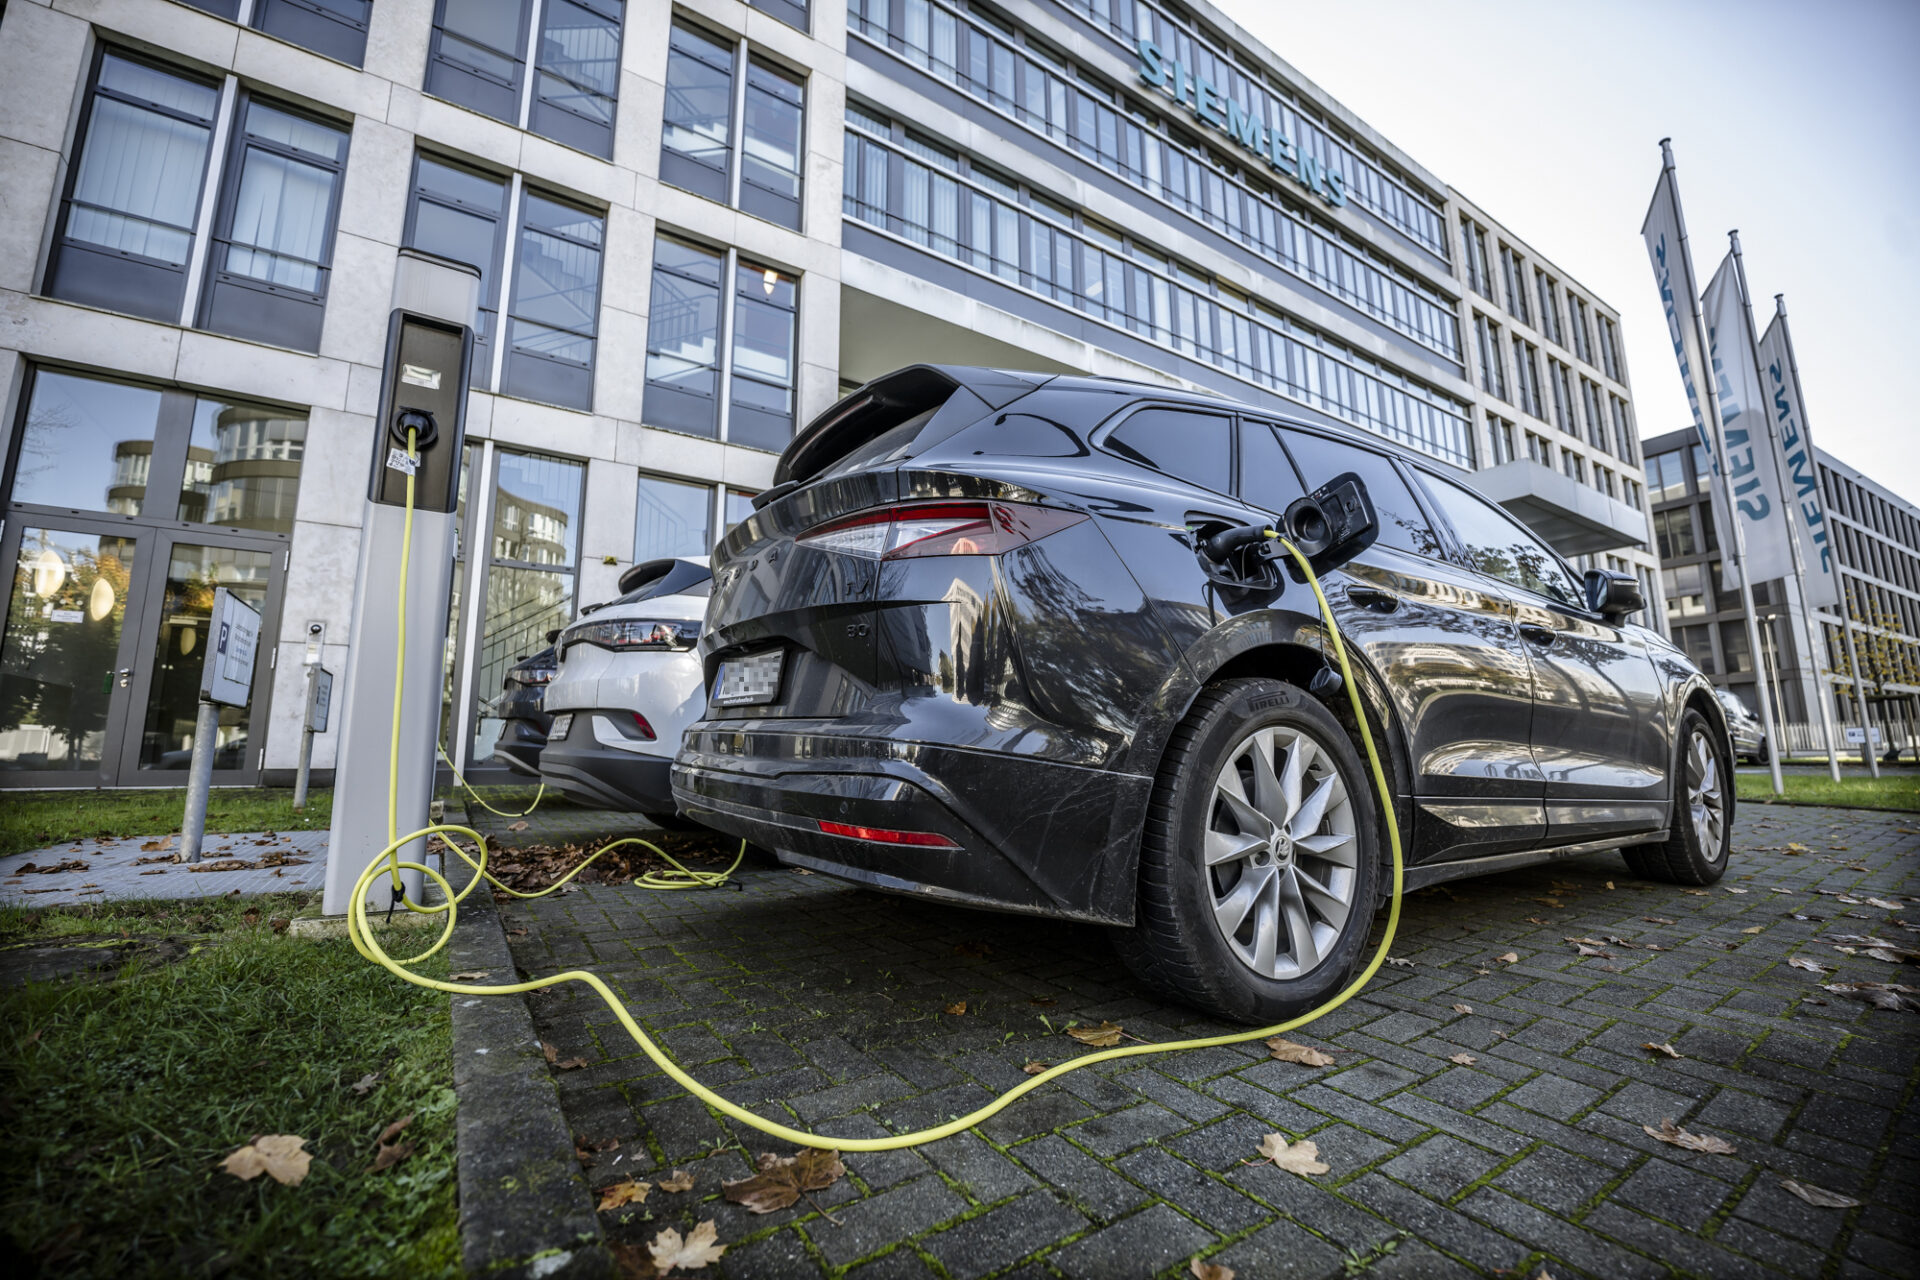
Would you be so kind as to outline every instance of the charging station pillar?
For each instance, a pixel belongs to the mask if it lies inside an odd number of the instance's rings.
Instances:
[[[396,274],[355,589],[341,716],[323,911],[343,915],[358,877],[389,843],[389,785],[397,778],[396,836],[428,826],[442,701],[443,661],[457,535],[456,512],[479,285],[478,271],[465,265],[402,248]],[[413,515],[406,598],[399,595],[406,518],[407,428],[415,432]],[[369,904],[384,911],[391,897],[391,877],[381,876],[369,884]],[[397,745],[393,737],[393,701],[399,662],[406,672]],[[425,862],[425,840],[412,841],[398,852],[403,861]],[[403,872],[406,894],[421,902],[423,877],[417,872]],[[404,609],[405,654],[398,651]]]

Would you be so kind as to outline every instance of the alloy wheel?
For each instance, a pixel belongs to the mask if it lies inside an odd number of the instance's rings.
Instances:
[[[1691,737],[1685,766],[1689,813],[1701,855],[1711,861],[1718,861],[1723,853],[1722,840],[1725,818],[1725,809],[1722,774],[1717,757],[1704,733],[1696,731]]]
[[[1348,791],[1330,753],[1307,731],[1284,725],[1251,730],[1228,754],[1212,789],[1203,860],[1217,929],[1239,960],[1263,978],[1292,979],[1305,976],[1331,955],[1352,914],[1359,877],[1355,817]]]

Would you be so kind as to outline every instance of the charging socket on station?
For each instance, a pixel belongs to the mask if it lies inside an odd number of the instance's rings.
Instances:
[[[405,310],[395,310],[390,322],[379,419],[385,430],[374,457],[369,496],[377,504],[405,506],[409,469],[415,480],[414,506],[418,511],[451,512],[456,509],[467,389],[472,353],[471,329]],[[408,437],[412,431],[414,456],[408,459]]]

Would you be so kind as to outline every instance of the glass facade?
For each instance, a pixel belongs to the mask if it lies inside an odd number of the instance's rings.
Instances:
[[[509,345],[501,385],[502,393],[583,410],[591,409],[604,221],[597,213],[528,190],[522,197],[520,232],[516,247],[508,330]]]

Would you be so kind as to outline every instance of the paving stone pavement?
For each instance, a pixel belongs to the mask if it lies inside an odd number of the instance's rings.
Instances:
[[[276,866],[236,870],[199,870],[162,860],[179,848],[177,837],[140,837],[79,840],[27,853],[0,857],[0,905],[42,907],[135,898],[175,899],[316,890],[324,886],[328,831],[258,832],[205,836],[201,865],[230,860],[258,862],[271,853],[288,859]],[[78,861],[82,868],[45,874],[19,871],[24,865],[53,866]]]
[[[652,1066],[587,990],[573,985],[529,998],[541,1037],[585,1067],[555,1073],[567,1122],[582,1140],[619,1142],[588,1167],[593,1186],[692,1170],[694,1189],[600,1215],[609,1239],[638,1242],[712,1218],[728,1253],[710,1273],[733,1277],[1117,1277],[1185,1275],[1193,1255],[1233,1267],[1240,1277],[1507,1275],[1914,1276],[1920,1136],[1911,1105],[1920,1070],[1920,1016],[1876,1010],[1821,990],[1822,980],[1899,981],[1913,970],[1837,950],[1831,935],[1869,934],[1920,946],[1920,816],[1747,804],[1739,815],[1736,862],[1724,883],[1704,892],[1636,880],[1613,853],[1429,889],[1408,898],[1396,957],[1362,996],[1292,1038],[1335,1051],[1324,1070],[1270,1060],[1260,1043],[1105,1063],[1047,1086],[970,1132],[910,1151],[845,1156],[848,1177],[790,1209],[758,1217],[720,1198],[720,1181],[749,1175],[753,1153],[787,1148],[711,1113]],[[660,893],[604,884],[502,908],[517,966],[528,976],[587,966],[606,978],[684,1067],[754,1111],[833,1136],[875,1136],[942,1122],[1020,1081],[1027,1060],[1059,1061],[1086,1051],[1058,1032],[1068,1023],[1110,1019],[1149,1042],[1228,1029],[1142,992],[1095,927],[976,912],[870,893],[754,857],[741,870],[742,891]],[[1263,1134],[1313,1139],[1331,1172],[1308,1179],[1253,1160]],[[1665,1119],[1732,1143],[1732,1155],[1685,1151],[1646,1134]],[[1862,1201],[1855,1209],[1813,1208],[1782,1189],[1787,1177]],[[1567,937],[1599,938],[1604,955],[1580,958]],[[1789,966],[1794,957],[1834,970],[1824,976]]]

